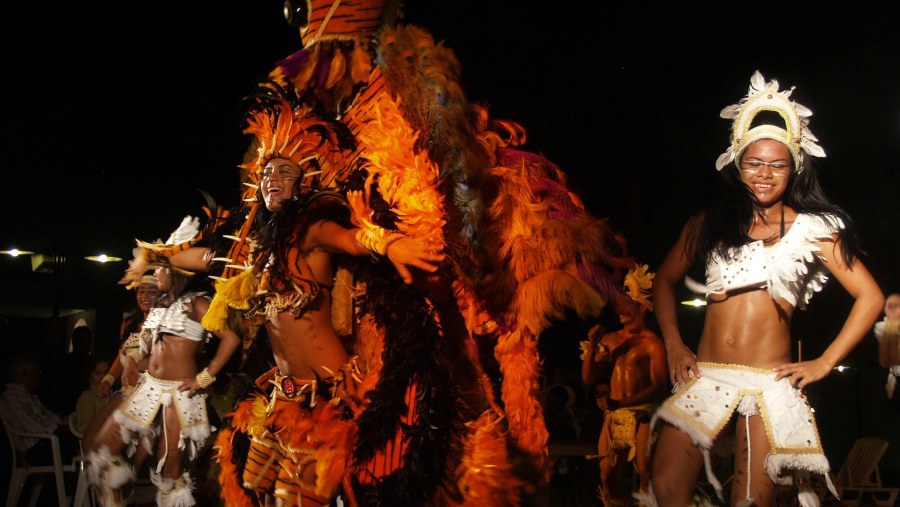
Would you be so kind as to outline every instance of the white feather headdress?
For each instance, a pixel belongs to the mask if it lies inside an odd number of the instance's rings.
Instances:
[[[731,146],[716,160],[716,169],[720,170],[730,163],[738,163],[742,152],[753,142],[762,139],[772,139],[785,143],[794,158],[794,170],[798,172],[802,169],[802,162],[804,155],[825,157],[825,151],[816,144],[817,139],[808,128],[809,118],[812,114],[811,110],[789,98],[795,87],[780,92],[778,80],[766,81],[760,72],[756,71],[751,78],[748,94],[737,103],[724,108],[719,115],[723,118],[733,120],[731,132]],[[785,121],[785,128],[773,125],[759,125],[751,127],[754,120],[761,111],[771,111],[776,113]]]

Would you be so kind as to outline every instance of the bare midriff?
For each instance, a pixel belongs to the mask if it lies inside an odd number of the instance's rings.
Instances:
[[[729,364],[737,364],[768,369],[792,360],[791,351],[790,321],[794,308],[782,299],[775,299],[764,289],[757,289],[733,294],[715,301],[709,301],[704,325],[697,353],[697,360]]]
[[[163,336],[154,343],[150,357],[148,371],[153,377],[164,380],[177,380],[192,379],[199,371],[197,357],[201,346],[200,342],[186,338],[168,334]]]
[[[348,361],[348,356],[339,338],[334,330],[331,318],[331,299],[329,290],[322,287],[317,298],[302,312],[299,318],[286,311],[279,313],[274,320],[266,320],[265,324],[275,361],[280,373],[284,375],[290,375],[300,380],[309,380],[329,377]]]

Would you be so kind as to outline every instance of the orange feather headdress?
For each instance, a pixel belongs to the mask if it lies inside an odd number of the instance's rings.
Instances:
[[[257,148],[257,157],[239,166],[248,171],[248,176],[253,185],[253,194],[262,177],[262,171],[270,160],[277,158],[289,160],[305,172],[304,178],[316,177],[303,183],[318,188],[333,187],[343,172],[349,171],[343,148],[347,147],[347,137],[340,134],[338,124],[318,117],[305,107],[294,107],[287,98],[280,98],[250,113],[244,133],[254,135]]]

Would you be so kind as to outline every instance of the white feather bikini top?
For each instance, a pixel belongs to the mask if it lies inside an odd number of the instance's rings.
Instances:
[[[795,307],[804,308],[814,293],[820,291],[828,279],[827,270],[816,259],[820,260],[818,241],[830,239],[845,226],[836,216],[828,215],[835,226],[822,217],[800,213],[784,236],[774,244],[765,247],[763,240],[757,240],[729,251],[729,260],[714,254],[706,264],[706,284],[707,294],[725,294],[738,289],[751,288],[766,288],[773,298],[781,298]]]
[[[144,322],[142,334],[149,330],[158,339],[164,334],[170,334],[189,339],[193,341],[204,342],[209,339],[210,333],[200,323],[189,318],[191,304],[196,297],[209,297],[205,292],[190,292],[184,294],[166,308],[153,308],[148,314]]]

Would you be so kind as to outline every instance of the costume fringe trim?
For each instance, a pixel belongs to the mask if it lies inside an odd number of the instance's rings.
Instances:
[[[767,457],[765,463],[766,470],[773,478],[781,475],[784,470],[805,470],[824,475],[828,475],[830,469],[828,461],[823,455],[787,454],[770,454]]]
[[[641,507],[659,507],[654,493],[652,489],[652,483],[648,485],[648,492],[635,492],[632,496]]]
[[[112,455],[106,446],[101,446],[98,450],[88,453],[87,458],[89,466],[89,479],[93,485],[117,489],[134,480],[134,471],[121,455]]]
[[[194,486],[189,474],[186,472],[181,476],[176,479],[165,478],[151,471],[151,481],[158,489],[156,496],[156,503],[158,507],[192,507],[196,505],[192,492]]]

